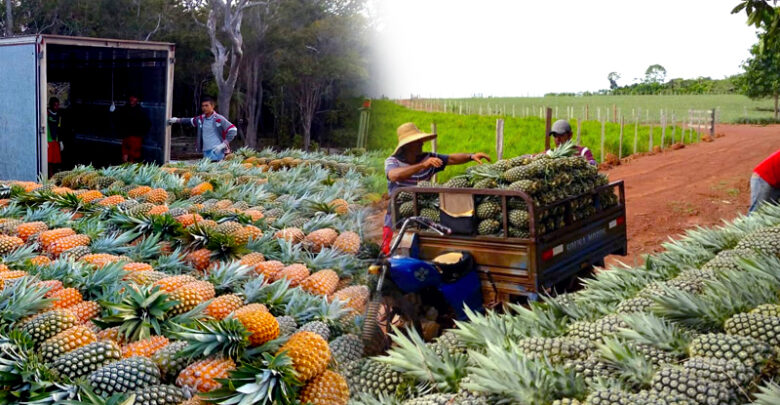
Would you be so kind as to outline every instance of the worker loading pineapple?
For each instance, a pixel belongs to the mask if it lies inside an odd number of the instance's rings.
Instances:
[[[573,133],[569,121],[561,119],[555,122],[552,126],[548,135],[553,137],[557,148],[571,141]],[[583,158],[590,164],[595,166],[597,164],[590,149],[584,146],[578,145],[573,146],[577,151],[575,155]]]
[[[385,172],[388,183],[388,193],[392,193],[398,187],[416,186],[420,181],[428,181],[437,173],[442,171],[449,165],[459,165],[474,161],[481,164],[482,160],[490,161],[490,157],[484,153],[459,153],[446,155],[427,152],[423,153],[423,144],[436,138],[437,134],[424,133],[412,123],[405,123],[397,128],[398,144],[394,152],[385,162]],[[383,232],[382,251],[388,253],[393,234],[390,207],[385,217]]]

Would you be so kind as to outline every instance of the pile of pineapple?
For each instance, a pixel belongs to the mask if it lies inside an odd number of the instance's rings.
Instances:
[[[369,157],[338,158],[288,151],[273,156],[276,161],[303,155],[307,162],[272,170],[235,159],[223,162],[177,163],[165,166],[135,165],[97,169],[82,166],[57,175],[47,183],[0,181],[0,403],[81,403],[192,404],[212,402],[258,404],[303,403],[345,405],[350,397],[343,365],[362,357],[363,347],[357,333],[370,292],[361,282],[366,258],[374,258],[373,246],[361,240],[367,177],[355,168],[366,166]],[[336,159],[341,166],[321,164]]]
[[[597,167],[590,165],[583,158],[573,155],[576,150],[573,143],[569,142],[540,155],[525,155],[498,161],[494,164],[486,164],[470,167],[465,175],[452,178],[441,185],[450,188],[500,189],[526,192],[534,200],[534,208],[539,214],[539,220],[536,224],[536,234],[545,234],[596,214],[599,211],[618,204],[618,196],[611,190],[603,190],[598,193],[591,193],[595,188],[609,184],[607,176],[598,172]],[[504,236],[502,204],[498,196],[476,196],[475,215],[477,220],[476,233],[480,235]],[[524,199],[516,197],[508,199],[508,237],[525,238],[529,237],[529,212]],[[418,207],[420,215],[437,222],[441,219],[438,194],[418,194]],[[413,194],[400,192],[395,202],[399,219],[414,215]],[[437,187],[431,182],[420,182],[419,187]],[[568,199],[572,199],[564,203],[555,204]]]
[[[387,355],[364,360],[347,374],[355,405],[391,404],[467,404],[594,405],[615,404],[780,404],[780,206],[766,205],[756,212],[716,228],[691,230],[678,240],[664,244],[665,251],[648,256],[643,266],[621,266],[600,271],[580,291],[545,298],[526,306],[509,304],[503,312],[469,313],[467,322],[461,322],[432,342],[426,342],[414,331],[395,331],[394,346]]]

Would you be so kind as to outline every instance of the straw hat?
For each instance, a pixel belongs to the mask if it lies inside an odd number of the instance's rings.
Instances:
[[[421,132],[413,123],[409,122],[401,125],[397,128],[398,144],[394,152],[397,153],[400,148],[411,143],[420,141],[423,142],[434,139],[438,135]]]

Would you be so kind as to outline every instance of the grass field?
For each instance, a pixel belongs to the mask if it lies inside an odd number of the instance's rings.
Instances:
[[[632,120],[636,114],[641,114],[640,119],[659,123],[661,110],[665,110],[670,118],[673,113],[677,120],[687,119],[689,109],[706,110],[718,108],[718,122],[735,122],[746,117],[750,119],[768,119],[773,117],[773,103],[772,99],[752,100],[742,95],[723,94],[725,95],[662,95],[588,96],[565,96],[514,98],[481,98],[413,100],[415,110],[433,108],[433,110],[467,114],[480,114],[480,109],[483,115],[503,115],[521,117],[528,115],[539,117],[540,108],[546,107],[557,108],[557,118],[584,118],[587,105],[588,113],[588,120],[598,120],[599,110],[603,119],[607,113],[610,120],[614,114],[613,105],[626,120]],[[570,108],[573,108],[573,116],[569,117]]]
[[[391,153],[397,142],[396,128],[404,122],[414,122],[422,131],[430,132],[432,122],[437,124],[439,153],[476,152],[485,152],[496,158],[495,141],[496,116],[460,115],[450,113],[415,111],[389,101],[378,100],[373,103],[370,130],[368,138],[369,149],[382,151],[386,156]],[[540,152],[544,150],[544,139],[545,121],[536,117],[520,118],[506,117],[504,127],[504,157]],[[581,126],[581,143],[589,147],[597,160],[601,161],[601,123],[594,121],[584,121]],[[618,155],[620,124],[606,123],[605,152]],[[622,144],[622,156],[633,154],[635,125],[631,124],[624,127],[624,136]],[[649,148],[649,138],[650,126],[638,126],[637,152],[646,152]],[[683,128],[668,126],[666,132],[665,145],[671,145],[673,130],[678,142]],[[451,167],[438,177],[440,181],[464,172],[466,166]],[[653,145],[661,145],[662,129],[656,125],[653,129]],[[572,120],[572,126],[576,134],[576,120]]]

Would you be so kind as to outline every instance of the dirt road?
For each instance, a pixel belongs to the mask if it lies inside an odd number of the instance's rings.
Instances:
[[[641,254],[660,250],[661,243],[697,225],[706,226],[718,225],[724,219],[731,219],[740,213],[746,213],[749,205],[749,178],[756,164],[780,148],[780,125],[766,126],[718,125],[715,134],[725,134],[713,142],[689,145],[682,149],[641,157],[607,171],[611,180],[624,179],[626,186],[626,195],[629,253],[628,257],[613,257],[609,262],[617,259],[629,264],[641,263]]]

